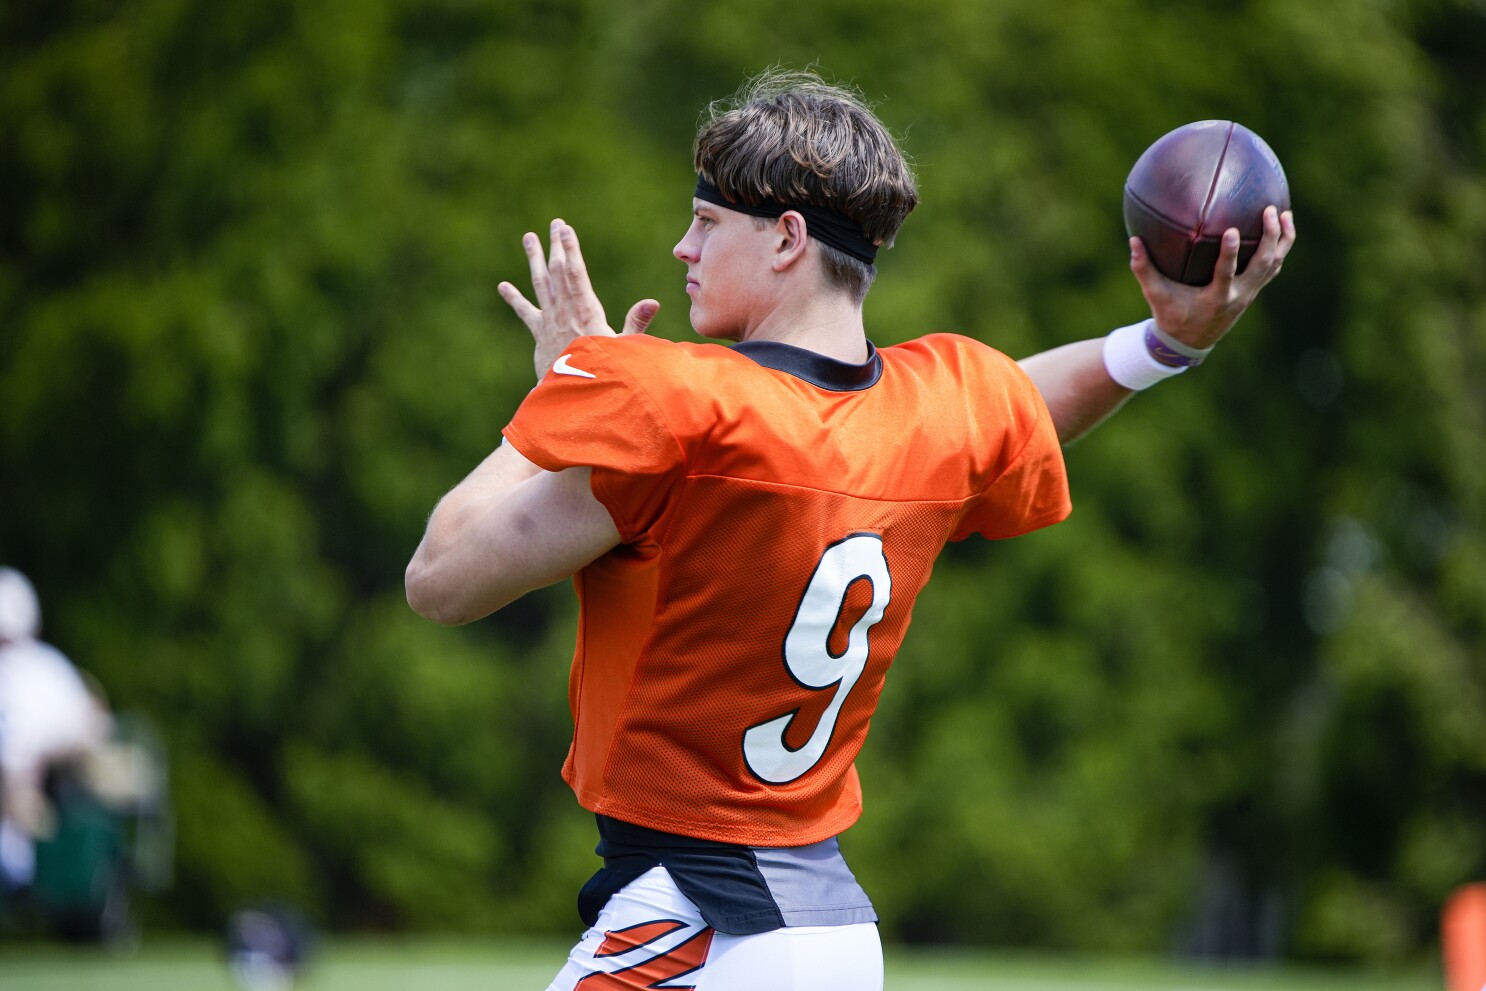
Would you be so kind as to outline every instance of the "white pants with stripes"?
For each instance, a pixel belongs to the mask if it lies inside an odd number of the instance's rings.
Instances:
[[[664,867],[655,867],[609,899],[596,924],[571,951],[567,964],[546,991],[690,991],[880,991],[883,987],[882,951],[875,923],[834,926],[788,927],[757,935],[737,936],[715,932],[703,921],[692,902],[679,891]]]

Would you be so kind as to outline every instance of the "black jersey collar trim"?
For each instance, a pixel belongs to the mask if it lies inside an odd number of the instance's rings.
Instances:
[[[821,388],[833,391],[861,391],[869,388],[877,382],[882,372],[882,361],[872,343],[867,341],[868,357],[864,363],[856,364],[839,361],[806,349],[774,341],[744,341],[732,348],[762,366],[791,374]]]

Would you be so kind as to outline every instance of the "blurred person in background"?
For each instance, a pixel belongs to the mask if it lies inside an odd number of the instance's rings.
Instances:
[[[46,792],[48,773],[95,751],[109,741],[112,721],[104,705],[66,655],[40,639],[40,607],[30,580],[14,568],[0,568],[0,888],[7,896],[28,888],[36,878],[36,841],[50,837],[55,829],[56,813]]]

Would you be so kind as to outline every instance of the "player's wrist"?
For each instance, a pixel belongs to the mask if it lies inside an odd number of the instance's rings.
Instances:
[[[1178,341],[1157,327],[1154,318],[1116,329],[1104,339],[1103,358],[1106,370],[1112,379],[1123,387],[1136,391],[1145,389],[1167,378],[1183,373],[1203,360],[1211,349],[1195,349]]]
[[[1144,344],[1154,359],[1166,365],[1185,368],[1200,365],[1213,350],[1213,346],[1199,348],[1185,343],[1163,329],[1153,317],[1144,322]]]

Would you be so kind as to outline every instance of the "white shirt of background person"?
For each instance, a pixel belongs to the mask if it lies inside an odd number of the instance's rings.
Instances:
[[[15,888],[30,883],[34,875],[34,840],[50,833],[49,809],[43,791],[47,769],[54,763],[82,753],[106,739],[109,717],[75,667],[58,649],[38,639],[41,615],[33,587],[23,574],[10,568],[0,568],[0,786],[0,878],[4,887]]]

